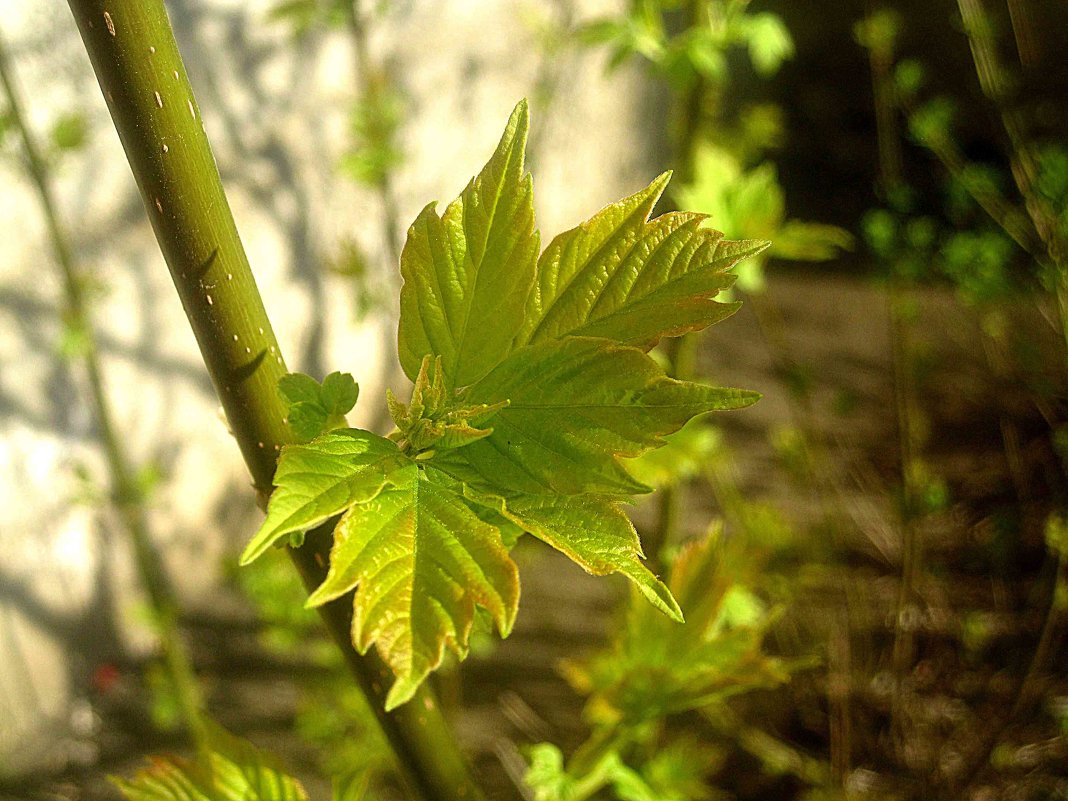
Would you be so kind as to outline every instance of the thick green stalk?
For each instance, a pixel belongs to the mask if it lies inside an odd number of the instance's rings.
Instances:
[[[94,416],[105,452],[110,478],[110,498],[133,545],[139,579],[148,596],[155,617],[167,671],[177,698],[183,723],[198,744],[203,739],[202,698],[192,665],[177,628],[177,602],[149,532],[143,500],[127,455],[113,423],[114,417],[107,396],[94,333],[83,296],[83,282],[70,242],[53,197],[49,169],[26,119],[4,42],[0,37],[0,81],[6,98],[9,116],[22,141],[27,171],[37,193],[56,264],[61,273],[64,292],[66,325],[79,333],[79,355],[86,374]]]
[[[72,9],[159,243],[233,433],[262,498],[270,492],[278,452],[288,439],[284,408],[275,388],[286,368],[237,231],[162,0],[68,0]],[[382,709],[391,674],[378,658],[359,656],[350,645],[351,599],[342,599],[319,610],[371,704],[397,757],[398,767],[414,794],[428,801],[482,798],[434,699],[426,688],[392,715]],[[316,586],[325,578],[330,538],[322,528],[310,536],[304,547],[289,551],[307,586]]]

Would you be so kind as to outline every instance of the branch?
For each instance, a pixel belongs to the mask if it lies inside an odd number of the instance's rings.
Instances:
[[[117,512],[133,548],[139,580],[148,596],[156,619],[165,663],[178,700],[183,721],[197,743],[202,739],[202,700],[189,657],[182,642],[175,623],[177,602],[163,565],[150,536],[143,498],[122,441],[114,425],[114,416],[106,393],[103,373],[84,296],[84,283],[65,227],[62,223],[52,193],[50,172],[27,121],[2,39],[0,39],[0,82],[7,100],[8,112],[21,139],[30,177],[37,193],[53,252],[63,283],[67,323],[82,333],[81,361],[85,369],[94,416],[105,452],[111,483],[110,499]]]

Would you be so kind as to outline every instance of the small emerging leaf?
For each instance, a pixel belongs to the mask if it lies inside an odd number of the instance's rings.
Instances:
[[[278,390],[281,397],[287,404],[308,403],[319,403],[320,385],[312,377],[302,373],[288,373],[280,378],[278,382]]]
[[[434,366],[430,371],[431,357],[425,356],[414,386],[410,404],[406,405],[400,402],[387,389],[387,403],[394,422],[398,429],[401,448],[406,452],[414,452],[415,458],[419,458],[432,449],[456,448],[490,435],[492,429],[477,426],[507,404],[507,400],[492,404],[465,404],[456,402],[446,388],[440,355],[433,360]]]
[[[307,531],[354,504],[372,499],[381,491],[390,473],[406,460],[394,443],[365,431],[354,429],[342,429],[325,434],[304,445],[287,445],[282,450],[274,480],[277,487],[270,499],[266,519],[241,556],[241,565],[248,564],[291,533]]]
[[[344,415],[353,409],[357,402],[360,389],[350,373],[335,372],[329,374],[323,379],[321,390],[321,402],[330,415]]]
[[[278,391],[287,408],[286,423],[299,442],[307,442],[325,431],[344,426],[344,417],[356,404],[360,388],[349,373],[333,372],[325,377],[321,385],[311,377],[300,373],[290,373],[279,379]]]

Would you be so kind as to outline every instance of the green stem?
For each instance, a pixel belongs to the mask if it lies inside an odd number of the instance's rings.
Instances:
[[[1020,248],[1037,259],[1042,259],[1042,243],[1029,218],[985,181],[977,180],[969,174],[967,159],[951,136],[940,133],[923,139],[922,143],[942,165],[949,175],[958,181],[962,187],[995,224],[999,226]],[[915,115],[915,106],[911,103],[902,100],[900,107],[905,116]]]
[[[235,225],[197,106],[162,0],[68,0],[71,7],[175,285],[221,403],[261,499],[269,495],[278,452],[288,439],[284,408],[275,388],[286,368]],[[379,659],[357,655],[350,642],[351,600],[342,599],[319,610],[342,651],[394,751],[399,768],[413,793],[426,801],[483,798],[431,693],[425,688],[392,715],[382,710],[390,675]],[[316,586],[325,578],[330,540],[326,526],[310,534],[304,547],[289,552],[307,586]]]
[[[674,180],[678,186],[692,181],[696,149],[707,113],[706,106],[710,96],[718,99],[720,87],[713,87],[701,75],[695,75],[691,84],[675,97]],[[661,549],[679,540],[683,523],[683,514],[686,507],[686,485],[680,482],[662,489],[655,528],[645,534],[644,541],[649,567],[655,572],[662,570]],[[664,345],[671,376],[681,380],[690,380],[694,378],[699,341],[698,334],[690,334],[678,338],[667,340]],[[702,0],[694,0],[683,7],[684,24],[687,29],[695,26],[700,18],[708,13],[707,3]]]
[[[114,417],[107,395],[96,342],[83,294],[84,282],[53,196],[49,169],[27,121],[6,50],[6,43],[0,37],[0,83],[6,96],[9,116],[22,141],[28,175],[37,193],[56,264],[60,269],[64,291],[66,324],[80,334],[80,356],[88,380],[90,399],[110,474],[110,498],[132,543],[139,579],[148,596],[156,621],[165,663],[179,704],[182,720],[197,744],[203,742],[202,697],[188,653],[181,640],[177,626],[177,601],[159,556],[151,540],[142,496],[126,453],[113,423]]]
[[[917,491],[914,478],[914,466],[920,444],[917,423],[916,399],[908,362],[910,356],[908,323],[905,319],[905,308],[909,297],[893,264],[887,300],[891,344],[895,402],[901,464],[902,497],[900,518],[902,550],[901,579],[896,605],[891,664],[894,679],[890,718],[891,735],[899,754],[903,747],[904,685],[905,674],[915,657],[915,639],[911,626],[906,626],[906,612],[915,601],[917,581],[920,575],[923,561],[922,546],[916,527]],[[875,102],[877,144],[879,149],[879,182],[886,195],[903,184],[901,147],[892,106],[891,72],[894,56],[892,47],[872,48],[868,50]]]
[[[684,513],[687,507],[687,486],[683,481],[662,488],[655,528],[645,533],[643,542],[649,568],[658,574],[665,568],[661,554],[664,548],[678,542],[683,533]],[[667,340],[664,344],[670,367],[671,376],[680,380],[691,380],[695,377],[697,352],[700,340],[698,334],[688,334],[681,337]]]
[[[1011,76],[1002,64],[997,49],[991,22],[982,0],[958,0],[958,7],[968,39],[977,75],[983,92],[998,110],[1010,145],[1009,158],[1011,172],[1025,208],[1045,249],[1045,260],[1054,268],[1056,285],[1054,292],[1061,330],[1068,349],[1068,304],[1064,301],[1068,291],[1068,244],[1059,224],[1057,212],[1038,189],[1039,155],[1028,133],[1028,127],[1020,111],[1007,102]],[[1014,26],[1019,26],[1021,19],[1018,13],[1012,16]]]

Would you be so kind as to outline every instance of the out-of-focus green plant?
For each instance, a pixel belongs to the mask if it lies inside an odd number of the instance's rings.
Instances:
[[[315,749],[319,771],[337,785],[355,785],[371,790],[390,783],[394,767],[389,747],[382,739],[375,723],[374,716],[362,694],[354,687],[336,648],[323,633],[313,612],[304,608],[305,593],[285,564],[276,560],[265,560],[248,569],[237,571],[239,585],[256,605],[264,625],[259,638],[270,652],[289,658],[300,657],[321,669],[299,680],[302,693],[298,705],[295,729],[298,735]]]
[[[794,55],[793,40],[781,18],[772,12],[750,12],[748,0],[632,0],[622,15],[599,19],[585,25],[578,33],[584,43],[608,46],[610,67],[617,67],[634,54],[641,57],[674,82],[685,82],[700,76],[716,82],[726,80],[729,70],[727,59],[730,51],[745,50],[754,69],[763,76],[773,75],[785,60]],[[689,22],[675,34],[667,17],[672,14],[683,15]]]
[[[146,618],[159,640],[163,660],[146,670],[145,683],[149,690],[154,723],[161,729],[183,727],[195,743],[201,738],[204,719],[203,700],[192,662],[177,625],[178,601],[154,540],[148,518],[150,498],[162,477],[157,464],[137,465],[132,461],[112,406],[92,318],[92,302],[105,290],[101,281],[81,263],[55,197],[54,173],[64,159],[85,148],[91,135],[85,114],[75,109],[54,117],[47,138],[39,142],[26,113],[5,42],[0,37],[0,147],[9,132],[18,137],[20,148],[15,155],[36,193],[54,263],[62,289],[60,318],[63,323],[55,350],[83,380],[105,465],[106,477],[99,480],[83,463],[74,469],[81,486],[74,501],[88,502],[106,508],[114,515],[133,555],[138,582],[147,597]]]
[[[772,249],[749,261],[738,271],[738,288],[753,294],[764,288],[763,268],[768,258],[802,261],[830,260],[852,246],[852,236],[842,228],[787,219],[785,198],[774,164],[766,159],[766,152],[779,144],[783,136],[781,117],[776,108],[767,104],[744,106],[736,119],[728,119],[723,112],[723,99],[731,79],[731,53],[745,50],[752,68],[762,77],[771,78],[794,53],[793,39],[781,18],[772,12],[753,12],[747,0],[633,0],[622,15],[593,21],[578,31],[582,42],[607,46],[610,51],[609,66],[614,67],[635,56],[649,64],[654,74],[665,80],[675,94],[676,167],[683,181],[672,195],[677,205],[709,215],[708,225],[733,236],[766,238],[773,242]]]
[[[230,734],[214,724],[206,724],[203,750],[192,760],[175,757],[154,757],[148,766],[129,780],[113,776],[112,781],[130,801],[308,801],[308,796],[301,784],[277,765],[274,758],[260,751],[249,743]],[[333,801],[341,801],[336,791]]]
[[[682,207],[697,209],[708,215],[708,224],[732,237],[770,239],[772,246],[758,257],[750,260],[738,270],[738,288],[753,294],[764,289],[764,265],[769,257],[797,261],[824,261],[836,258],[842,250],[851,248],[853,239],[849,232],[836,226],[787,219],[785,193],[779,182],[775,165],[767,160],[748,170],[740,159],[726,148],[706,141],[699,144],[694,155],[691,180],[676,191],[676,199]]]
[[[898,50],[904,19],[895,11],[883,8],[855,25],[855,39],[871,52],[886,74],[885,86],[876,91],[885,115],[902,115],[911,141],[928,151],[945,168],[942,221],[926,217],[915,221],[916,193],[902,178],[899,154],[893,166],[899,179],[883,187],[887,210],[874,212],[864,223],[869,246],[882,261],[894,264],[908,280],[928,280],[939,275],[950,280],[966,302],[990,313],[1008,295],[1042,283],[1054,294],[1064,271],[1064,245],[1068,219],[1068,151],[1060,143],[1035,140],[1006,95],[1012,78],[991,49],[993,30],[981,3],[962,3],[960,9],[971,42],[981,86],[1006,126],[1009,147],[1001,157],[979,162],[968,158],[958,135],[964,108],[956,98],[943,94],[924,94],[927,86],[926,67],[918,60],[900,57]]]
[[[359,99],[353,103],[349,116],[350,146],[339,163],[343,173],[359,183],[376,188],[388,182],[390,174],[404,162],[404,154],[397,138],[405,115],[406,103],[403,96],[384,72],[379,70],[366,79]]]
[[[626,618],[607,650],[565,663],[565,674],[575,690],[588,697],[584,713],[593,733],[566,763],[557,747],[542,743],[531,750],[527,779],[539,801],[582,801],[608,787],[621,801],[692,800],[717,797],[713,779],[725,756],[724,742],[678,723],[678,715],[719,706],[734,696],[781,685],[788,679],[792,665],[763,651],[763,640],[777,613],[753,591],[764,563],[759,553],[715,529],[703,539],[684,546],[673,561],[668,582],[688,613],[685,625],[665,626],[638,603],[630,604]]]
[[[340,32],[347,36],[353,52],[353,71],[354,95],[348,110],[348,140],[337,160],[338,172],[359,185],[374,191],[381,209],[381,244],[393,262],[399,261],[401,231],[393,188],[394,174],[403,166],[405,155],[400,139],[408,104],[399,83],[386,64],[372,59],[367,42],[368,30],[391,8],[388,0],[365,2],[358,0],[283,0],[273,5],[268,15],[271,20],[288,27],[295,41],[321,31]],[[351,237],[342,241],[336,252],[325,259],[328,270],[349,280],[353,290],[353,316],[358,321],[387,308],[393,291],[390,273],[370,258],[356,239]]]

